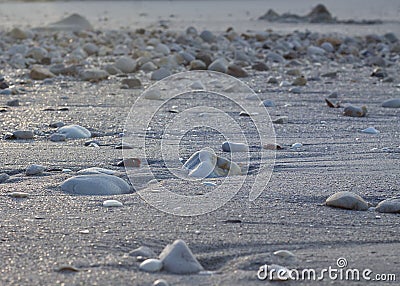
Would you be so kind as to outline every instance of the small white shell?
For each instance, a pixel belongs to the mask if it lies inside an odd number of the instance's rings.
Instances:
[[[161,260],[157,259],[147,259],[140,264],[139,269],[146,272],[157,272],[161,270],[163,266],[163,264]]]
[[[123,205],[122,203],[116,200],[107,200],[103,202],[103,206],[106,207],[122,207]]]

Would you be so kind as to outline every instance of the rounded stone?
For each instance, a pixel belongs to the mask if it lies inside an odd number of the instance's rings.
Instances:
[[[130,73],[134,72],[136,68],[136,64],[135,60],[129,57],[124,56],[120,58],[114,63],[115,67],[124,73]]]
[[[190,63],[190,70],[206,70],[207,68],[206,64],[202,61],[197,59],[196,60],[192,60]]]
[[[163,268],[163,264],[161,260],[157,259],[154,259],[150,258],[152,259],[147,259],[140,264],[139,269],[146,272],[157,272],[159,271]]]
[[[40,175],[41,174],[45,171],[45,167],[41,165],[33,164],[26,168],[25,174],[28,176]]]
[[[227,65],[227,61],[225,59],[221,58],[219,59],[217,59],[211,63],[208,67],[208,70],[224,73],[226,73],[228,68]]]
[[[171,73],[168,69],[164,68],[160,68],[160,69],[153,71],[151,75],[151,80],[160,80],[165,78],[171,75]]]
[[[62,127],[57,130],[57,133],[62,134],[63,134],[67,137],[66,138],[76,139],[85,138],[90,138],[91,136],[91,132],[85,128],[81,126],[77,125],[68,125]]]
[[[49,139],[50,141],[55,142],[61,142],[66,140],[66,135],[64,134],[55,133],[53,134],[49,137]]]
[[[27,140],[32,139],[34,138],[34,134],[33,131],[29,130],[16,130],[18,131],[14,131],[12,136],[16,139],[20,139]]]
[[[347,209],[351,210],[364,211],[368,210],[369,206],[368,204],[363,198],[356,194],[348,191],[341,191],[343,192],[339,192],[332,195],[326,199],[326,205],[329,206],[339,208]]]
[[[381,106],[387,108],[400,108],[400,98],[392,98],[394,99],[389,99],[383,102]]]
[[[376,206],[375,211],[383,213],[400,213],[400,198],[390,198],[383,201],[382,201]]]

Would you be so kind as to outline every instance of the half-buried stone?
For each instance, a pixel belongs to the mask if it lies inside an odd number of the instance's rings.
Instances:
[[[375,209],[377,212],[386,213],[400,213],[400,198],[390,198],[380,202],[376,207]]]
[[[131,189],[128,183],[127,183],[122,179],[118,177],[110,175],[102,174],[95,174],[91,175],[81,175],[74,177],[68,179],[61,184],[61,189],[66,193],[74,195],[115,195],[126,194],[131,193]]]
[[[99,174],[114,175],[118,173],[118,172],[113,170],[97,167],[92,167],[84,169],[78,171],[77,174],[80,175],[88,175]]]
[[[389,99],[385,101],[382,103],[382,107],[389,108],[400,108],[400,98],[392,98],[394,99]]]
[[[205,148],[201,150],[196,152],[187,160],[183,166],[183,168],[190,172],[188,176],[198,178],[213,178],[230,176],[235,175],[242,175],[241,167],[237,164],[226,159],[221,157],[218,157],[215,153],[211,148]]]
[[[67,137],[65,138],[75,139],[86,138],[90,138],[91,136],[91,132],[85,128],[81,126],[77,125],[68,125],[62,127],[57,130],[57,133],[62,134],[63,134]]]
[[[356,194],[348,191],[342,191],[344,192],[339,192],[332,195],[328,198],[326,200],[326,205],[332,207],[346,209],[350,210],[365,211],[369,209],[369,205],[363,198]]]

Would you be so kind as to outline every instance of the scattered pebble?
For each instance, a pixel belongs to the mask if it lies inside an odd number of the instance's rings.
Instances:
[[[162,279],[158,279],[151,285],[156,286],[169,286],[169,284],[166,280]]]
[[[9,181],[10,176],[6,173],[0,173],[0,184],[3,183],[5,183],[8,179]]]
[[[230,75],[239,78],[247,77],[249,76],[247,72],[241,67],[235,64],[232,64],[228,65],[226,73]]]
[[[376,207],[375,209],[377,212],[386,213],[400,213],[400,198],[390,198],[380,202]]]
[[[19,192],[18,191],[14,192],[8,193],[8,197],[9,196],[13,198],[25,198],[29,197],[29,193],[23,192]]]
[[[151,75],[151,80],[161,80],[171,75],[171,73],[168,69],[164,68],[160,68],[160,69],[153,71]]]
[[[156,255],[156,254],[153,250],[148,247],[144,246],[140,246],[140,247],[135,249],[128,254],[131,256],[132,256],[139,257],[137,256],[148,258],[155,257]]]
[[[394,99],[389,99],[383,102],[381,106],[387,108],[400,108],[400,98],[392,98]]]
[[[108,75],[107,71],[99,69],[89,69],[82,71],[80,74],[81,79],[85,81],[93,81],[95,82],[103,80],[108,78],[109,74]]]
[[[212,182],[206,182],[208,181],[201,183],[206,186],[215,187],[218,185]]]
[[[7,101],[6,105],[12,107],[16,107],[20,106],[20,101],[17,99],[13,99],[15,100],[11,100]]]
[[[55,134],[52,134],[49,138],[50,141],[55,142],[60,142],[65,141],[67,137],[66,136],[65,134],[53,133]]]
[[[225,152],[247,152],[249,147],[246,144],[233,142],[225,141],[222,145],[222,150]]]
[[[118,173],[118,172],[113,170],[97,167],[89,167],[91,168],[86,168],[78,171],[77,174],[82,175],[103,174],[112,175],[114,175]]]
[[[136,168],[140,167],[141,163],[141,160],[138,158],[125,158],[117,163],[117,166],[129,168]]]
[[[273,120],[272,122],[275,124],[287,124],[288,122],[288,117],[286,116],[282,116],[280,117],[279,117]]]
[[[291,149],[298,149],[302,147],[304,145],[301,143],[297,142],[291,145]]]
[[[57,131],[57,133],[62,134],[66,136],[66,138],[72,139],[89,138],[91,137],[91,132],[85,128],[81,126],[77,125],[65,125],[67,126],[60,127]]]
[[[379,131],[373,127],[369,127],[360,131],[363,133],[372,134],[378,134],[381,132]]]
[[[47,69],[43,67],[39,66],[35,66],[31,69],[30,74],[30,78],[34,80],[43,80],[47,78],[51,78],[56,76],[55,75]]]
[[[356,117],[362,117],[366,116],[367,112],[367,108],[364,106],[360,107],[356,107],[351,105],[344,107],[343,115],[345,116]]]
[[[161,253],[159,257],[163,264],[163,269],[168,272],[174,274],[192,274],[200,272],[204,269],[197,260],[194,256],[191,251],[183,240],[176,240],[173,244],[167,245]]]
[[[61,184],[61,190],[69,194],[78,195],[115,195],[131,193],[131,188],[125,181],[118,177],[110,175],[102,174],[94,174],[92,175],[81,175],[74,177],[68,179]]]
[[[161,92],[157,90],[153,89],[149,89],[151,90],[147,90],[144,94],[144,98],[146,99],[153,100],[160,100],[161,98]]]
[[[120,201],[116,200],[106,200],[103,202],[103,206],[106,207],[122,207],[123,205]]]
[[[38,175],[42,174],[45,170],[45,167],[41,165],[33,164],[26,168],[25,174],[28,176]]]
[[[119,58],[114,64],[117,69],[124,73],[130,73],[134,72],[136,68],[136,64],[135,60],[129,57],[124,56],[124,57]]]
[[[264,144],[263,147],[264,149],[269,150],[281,150],[284,148],[280,145],[275,143],[267,143],[269,144]]]
[[[138,89],[142,87],[141,81],[139,79],[135,78],[126,78],[121,81],[121,84],[126,86],[130,89]]]
[[[343,192],[339,192],[332,195],[326,199],[326,205],[329,206],[339,208],[347,209],[351,210],[364,211],[368,210],[369,206],[367,202],[361,197],[358,195],[348,191],[341,191]]]
[[[281,258],[293,258],[296,256],[293,253],[287,250],[278,250],[273,253],[276,257],[277,256]]]
[[[219,58],[214,61],[208,66],[208,70],[224,73],[226,73],[228,68],[228,64],[226,60],[222,58]]]
[[[163,262],[160,260],[151,258],[144,261],[140,264],[139,269],[146,272],[156,272],[160,271],[163,267]]]
[[[267,100],[264,100],[261,104],[265,106],[266,107],[275,107],[275,103],[271,100],[265,99]]]
[[[12,133],[12,137],[16,139],[20,139],[25,140],[33,139],[34,137],[34,132],[30,130],[17,130]]]

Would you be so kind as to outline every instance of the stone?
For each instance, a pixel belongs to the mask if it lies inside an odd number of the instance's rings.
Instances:
[[[332,16],[331,14],[323,4],[318,4],[317,6],[312,9],[312,11],[305,17],[312,23],[333,23],[335,20]]]
[[[149,72],[157,70],[159,68],[151,61],[144,63],[141,67],[140,69],[146,72]]]
[[[28,176],[38,175],[42,174],[45,170],[45,167],[41,165],[33,164],[26,168],[25,174]]]
[[[61,121],[56,121],[58,122],[53,122],[49,124],[49,127],[54,128],[59,128],[66,125],[65,123]]]
[[[268,65],[266,63],[262,62],[257,62],[252,65],[252,69],[253,69],[257,71],[268,71],[269,69]]]
[[[75,13],[61,20],[51,24],[47,26],[47,29],[54,30],[75,31],[89,30],[93,30],[93,28],[89,21],[82,16],[78,14]]]
[[[297,143],[294,143],[291,145],[291,149],[298,149],[302,147],[303,145],[303,144],[299,142],[295,142]]]
[[[248,73],[241,67],[235,64],[229,64],[227,70],[227,74],[228,74],[235,77],[240,78],[244,77],[248,77]]]
[[[55,77],[55,74],[54,74],[47,69],[43,67],[39,66],[35,66],[31,69],[30,74],[30,78],[34,80],[43,80],[47,78],[50,78]]]
[[[78,67],[75,65],[66,66],[63,64],[55,64],[50,67],[50,72],[51,72],[56,75],[67,75],[74,76],[78,74]]]
[[[135,249],[131,252],[128,254],[131,256],[139,257],[137,256],[148,258],[155,257],[156,255],[156,254],[153,250],[148,247],[144,246],[139,246],[141,247]]]
[[[278,250],[273,253],[273,254],[278,257],[283,258],[295,258],[295,255],[291,252],[287,250]]]
[[[176,240],[171,244],[166,246],[159,256],[159,258],[163,264],[163,269],[168,272],[174,274],[194,274],[204,270],[204,269],[194,256],[191,251],[183,240]]]
[[[8,179],[9,181],[10,176],[6,173],[0,173],[0,184],[3,183],[5,183]]]
[[[171,71],[166,68],[163,67],[159,69],[152,72],[151,76],[151,80],[161,80],[171,75]]]
[[[277,53],[273,52],[268,52],[267,56],[266,54],[266,59],[269,61],[279,63],[284,63],[286,61],[284,57]]]
[[[288,116],[283,116],[279,117],[273,120],[272,122],[275,124],[284,124],[288,123]]]
[[[268,99],[264,100],[263,100],[260,105],[262,105],[266,107],[275,107],[275,103],[271,100]]]
[[[207,65],[202,61],[197,59],[193,60],[190,63],[189,69],[192,70],[205,70],[207,69]]]
[[[341,191],[343,192],[339,192],[332,195],[326,199],[326,205],[329,206],[339,208],[361,211],[365,211],[369,209],[369,205],[363,198],[356,194],[348,191]]]
[[[200,34],[200,38],[204,41],[208,43],[211,43],[215,41],[216,39],[215,35],[211,32],[207,30],[205,30]]]
[[[206,89],[203,83],[199,80],[194,82],[189,86],[194,90],[204,90]]]
[[[360,131],[363,133],[370,134],[378,134],[381,132],[379,131],[373,127],[369,127]]]
[[[65,134],[53,133],[55,134],[50,135],[49,140],[53,142],[61,142],[65,141],[67,137],[66,136]]]
[[[80,78],[85,81],[100,81],[108,78],[109,74],[108,75],[107,71],[100,69],[85,69],[87,70],[83,70],[80,74]]]
[[[157,272],[161,270],[163,266],[163,264],[161,260],[157,259],[154,259],[150,258],[152,259],[147,259],[144,261],[139,265],[139,269],[146,272]]]
[[[123,72],[121,71],[116,67],[112,63],[112,65],[109,64],[104,67],[104,69],[108,74],[113,75],[121,74]]]
[[[78,171],[77,174],[80,175],[84,175],[101,174],[114,175],[118,173],[118,172],[113,170],[97,167],[89,167],[91,168],[86,168]]]
[[[122,207],[123,205],[120,201],[116,200],[105,200],[102,205],[105,207]]]
[[[124,73],[131,73],[135,71],[136,67],[136,61],[133,59],[129,57],[125,56],[123,56],[116,61],[114,65],[115,67]]]
[[[141,81],[139,79],[135,78],[126,78],[121,81],[122,86],[123,85],[126,85],[128,88],[133,89],[138,89],[142,87]]]
[[[366,116],[367,112],[367,110],[366,106],[358,107],[350,105],[344,108],[343,114],[344,116],[357,117],[362,117]]]
[[[162,54],[166,56],[167,55],[171,53],[171,52],[170,48],[167,45],[160,43],[155,46],[154,51],[155,51]]]
[[[157,90],[153,89],[149,89],[151,90],[147,90],[144,94],[145,95],[143,95],[145,99],[154,100],[160,100],[161,98],[161,92]]]
[[[47,50],[41,47],[33,47],[29,49],[26,54],[26,57],[28,57],[32,58],[36,60],[36,62],[40,62],[41,61],[48,56],[48,54]]]
[[[375,211],[382,213],[400,213],[400,198],[390,198],[383,201],[382,201],[376,206]]]
[[[329,53],[333,53],[335,50],[334,46],[329,42],[326,42],[322,43],[320,47],[325,50],[325,51]]]
[[[155,286],[169,286],[169,284],[166,280],[162,279],[156,279],[158,280],[154,281],[152,285]]]
[[[222,150],[225,152],[247,152],[249,149],[248,145],[241,143],[239,143],[226,141],[222,143]]]
[[[263,147],[264,149],[269,150],[280,150],[284,149],[281,145],[274,143],[266,143],[268,144],[264,144]]]
[[[381,104],[382,107],[389,108],[400,108],[400,98],[392,98],[394,99],[389,99],[385,101]]]
[[[30,36],[29,33],[17,27],[14,27],[8,34],[9,36],[17,40],[24,40],[28,38]]]
[[[92,175],[79,175],[68,179],[61,184],[61,190],[66,193],[74,195],[115,195],[126,194],[131,193],[131,188],[125,181],[118,177],[110,175],[102,174],[94,174]]]
[[[9,194],[7,195],[13,198],[25,198],[29,197],[29,193],[16,191],[14,192],[7,193]]]
[[[14,139],[21,139],[26,140],[33,139],[34,137],[34,132],[29,130],[16,130],[18,131],[14,131],[12,135]]]
[[[7,101],[6,105],[12,107],[16,107],[20,106],[20,103],[18,99],[13,99],[15,100],[11,100]]]
[[[306,78],[302,75],[302,76],[296,78],[292,83],[292,85],[297,86],[304,86],[308,83],[307,82]]]
[[[226,60],[223,58],[219,58],[214,61],[208,66],[208,70],[224,73],[226,73],[228,68],[228,64]]]
[[[237,175],[241,175],[242,173],[240,166],[235,163],[228,160],[224,158],[217,156],[214,151],[210,148],[203,148],[203,149],[194,153],[185,163],[182,168],[188,171],[190,177],[199,178],[213,178],[230,176]]]
[[[320,56],[325,55],[326,51],[322,48],[315,46],[312,45],[307,48],[307,54],[311,56],[314,55]]]
[[[99,48],[96,44],[92,43],[87,43],[82,47],[85,52],[90,56],[91,55],[95,55],[99,52]]]
[[[86,138],[90,138],[91,136],[91,132],[85,128],[81,126],[77,125],[65,125],[67,126],[60,127],[57,131],[57,133],[62,134],[63,134],[67,137],[65,138],[75,139]]]

